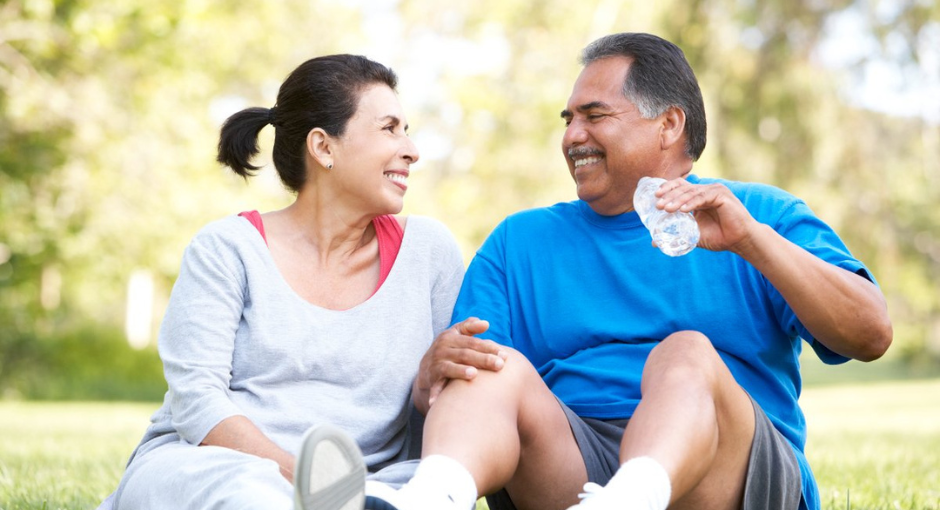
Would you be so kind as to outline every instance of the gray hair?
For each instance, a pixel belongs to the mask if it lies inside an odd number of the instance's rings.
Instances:
[[[589,44],[582,52],[581,63],[586,66],[594,61],[609,57],[620,56],[630,58],[632,62],[623,85],[624,96],[635,104],[644,118],[653,118],[662,114],[670,107],[677,107],[685,113],[686,152],[693,161],[698,160],[706,144],[707,126],[702,95],[696,78],[681,49],[672,43],[654,35],[642,33],[620,33],[603,37]]]

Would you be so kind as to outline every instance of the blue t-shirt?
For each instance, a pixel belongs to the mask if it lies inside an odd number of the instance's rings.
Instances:
[[[809,343],[824,362],[834,364],[847,361],[814,340],[776,289],[744,259],[730,252],[713,252],[699,248],[682,257],[668,257],[651,245],[651,237],[634,211],[615,216],[600,216],[581,200],[517,213],[504,220],[487,239],[470,264],[454,311],[453,322],[474,316],[490,321],[490,330],[482,336],[517,349],[531,361],[555,395],[580,416],[603,419],[629,418],[639,402],[641,374],[648,354],[662,339],[679,330],[695,330],[707,335],[737,381],[759,404],[772,423],[791,442],[802,473],[804,499],[810,509],[819,509],[817,486],[803,453],[806,436],[805,418],[797,403],[802,388],[799,370],[800,337]],[[779,234],[823,260],[871,279],[865,266],[855,259],[832,229],[816,217],[802,200],[771,186],[690,176],[686,180],[696,184],[722,183],[732,190],[757,221],[772,226]]]

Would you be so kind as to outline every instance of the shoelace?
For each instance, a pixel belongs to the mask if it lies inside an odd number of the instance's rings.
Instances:
[[[583,487],[583,492],[579,494],[579,498],[583,500],[591,498],[596,496],[604,487],[596,483],[592,482],[586,482]]]

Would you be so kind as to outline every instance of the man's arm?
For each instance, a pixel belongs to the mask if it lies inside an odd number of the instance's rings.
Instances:
[[[424,415],[450,379],[473,380],[480,370],[500,371],[508,355],[502,345],[510,345],[507,341],[510,315],[505,277],[500,264],[493,262],[502,260],[503,241],[501,224],[486,240],[469,266],[453,309],[452,326],[438,335],[423,358],[413,388],[413,400],[418,410]],[[484,334],[491,339],[482,339],[474,336]]]
[[[500,371],[508,354],[497,344],[489,340],[479,339],[474,336],[485,332],[489,326],[488,322],[471,317],[454,325],[440,334],[434,341],[422,359],[419,368],[418,374],[413,385],[413,400],[419,412],[426,415],[431,406],[446,384],[451,379],[474,380],[479,369]]]
[[[818,341],[837,354],[865,361],[871,361],[883,355],[892,341],[893,332],[884,297],[876,286],[865,278],[822,260],[781,236],[769,226],[757,222],[727,187],[720,184],[694,185],[681,178],[665,183],[657,193],[660,198],[659,206],[667,211],[695,211],[701,234],[699,246],[714,251],[732,251],[748,261],[774,285],[806,328]]]
[[[825,262],[784,238],[767,225],[759,224],[757,230],[738,254],[748,261],[768,279],[785,299],[805,327],[816,339],[835,353],[864,361],[872,361],[882,356],[892,341],[893,333],[884,297],[873,283],[861,276]]]

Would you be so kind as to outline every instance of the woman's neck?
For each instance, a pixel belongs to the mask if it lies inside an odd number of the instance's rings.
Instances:
[[[286,208],[272,213],[276,230],[275,235],[308,253],[314,252],[321,263],[328,263],[337,259],[347,259],[374,240],[375,234],[371,216],[334,201],[319,200],[315,197],[300,194],[295,202]]]

